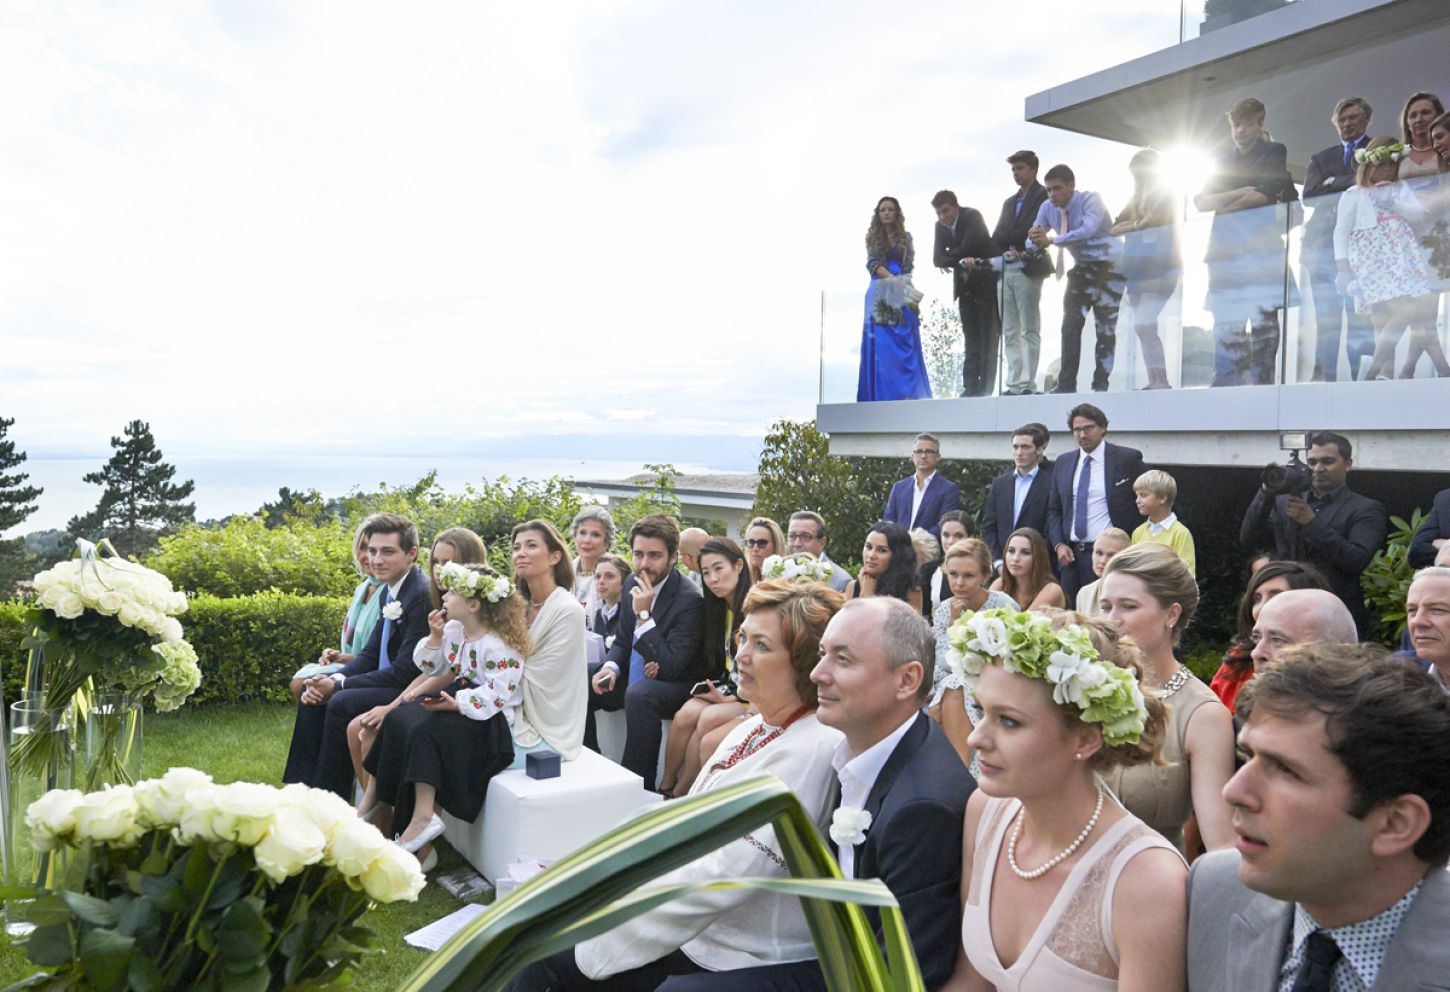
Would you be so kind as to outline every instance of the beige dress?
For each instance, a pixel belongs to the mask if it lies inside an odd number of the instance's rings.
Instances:
[[[1161,754],[1162,764],[1146,764],[1128,768],[1119,767],[1104,775],[1104,780],[1128,811],[1158,831],[1182,852],[1184,847],[1182,824],[1193,814],[1190,767],[1186,757],[1186,737],[1190,720],[1195,711],[1206,703],[1220,704],[1215,693],[1191,673],[1186,682],[1168,697],[1161,697],[1168,708],[1167,728]]]

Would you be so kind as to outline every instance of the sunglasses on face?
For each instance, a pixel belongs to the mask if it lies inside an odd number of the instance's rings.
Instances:
[[[770,539],[746,539],[744,543],[750,548],[758,548],[762,549],[768,547],[772,543]]]

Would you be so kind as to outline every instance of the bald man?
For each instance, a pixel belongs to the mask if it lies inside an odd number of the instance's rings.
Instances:
[[[1313,589],[1298,589],[1280,593],[1264,604],[1252,632],[1254,646],[1251,655],[1256,671],[1273,659],[1278,650],[1292,645],[1313,644],[1351,644],[1359,642],[1355,622],[1348,608],[1340,598],[1327,590]]]
[[[681,532],[678,545],[680,561],[686,566],[688,579],[698,588],[702,587],[702,578],[698,556],[703,544],[711,538],[708,532],[698,527],[689,527]]]
[[[1422,569],[1414,576],[1407,594],[1406,615],[1410,640],[1417,657],[1430,666],[1430,673],[1443,692],[1450,696],[1450,567],[1436,565]]]

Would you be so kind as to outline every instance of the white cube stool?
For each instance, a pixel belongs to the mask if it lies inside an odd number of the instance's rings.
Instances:
[[[526,859],[554,860],[603,834],[641,807],[660,800],[660,796],[644,791],[640,777],[586,748],[575,761],[562,762],[560,777],[540,780],[529,778],[523,769],[500,772],[490,783],[482,815],[470,824],[439,810],[447,828],[444,836],[485,878],[495,882],[512,863]]]
[[[624,709],[610,711],[596,711],[594,715],[600,754],[617,763],[621,762],[626,740],[627,728]],[[663,772],[664,761],[672,720],[662,720],[661,725],[661,738],[655,778],[657,787]]]

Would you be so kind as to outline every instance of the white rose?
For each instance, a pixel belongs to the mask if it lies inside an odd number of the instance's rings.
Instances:
[[[75,832],[78,839],[127,846],[136,842],[143,831],[137,821],[138,805],[131,786],[115,785],[98,792],[87,793],[75,806]]]
[[[208,784],[191,787],[186,790],[181,804],[175,836],[183,845],[199,842],[216,843],[221,840],[214,828],[216,806],[222,787]]]
[[[326,846],[326,838],[323,833],[304,811],[289,805],[282,805],[275,809],[267,827],[267,833],[255,847],[253,853],[257,865],[273,882],[280,882],[321,859]]]
[[[426,883],[426,879],[415,856],[390,843],[380,857],[375,860],[361,877],[364,890],[371,898],[380,902],[415,901]]]
[[[387,620],[396,621],[402,617],[403,611],[401,604],[394,600],[382,608],[381,613],[382,617]]]
[[[185,804],[186,797],[191,790],[209,788],[214,784],[210,775],[192,768],[171,768],[162,778],[147,780],[137,783],[133,789],[138,805],[138,820],[147,827],[169,827],[179,825]]]
[[[158,622],[157,634],[165,641],[170,642],[182,641],[183,637],[183,628],[180,622],[172,617],[162,617]]]
[[[98,611],[106,615],[114,615],[120,610],[125,598],[118,592],[114,590],[106,590],[96,597],[95,606]]]
[[[831,839],[840,847],[855,846],[863,843],[872,822],[872,815],[864,809],[846,806],[841,806],[834,811],[829,832]]]
[[[337,867],[340,872],[347,876],[361,876],[389,849],[400,850],[371,825],[354,816],[350,822],[339,824],[329,841],[326,857],[327,862]]]
[[[48,568],[33,576],[32,582],[33,590],[41,597],[58,583],[58,577],[54,568]]]
[[[76,827],[75,811],[84,794],[78,790],[68,789],[56,789],[46,793],[30,804],[26,811],[25,822],[32,835],[32,842],[39,852],[54,850]]]
[[[279,795],[279,809],[283,806],[291,807],[309,818],[329,841],[339,827],[348,822],[358,822],[356,809],[342,798],[327,790],[311,788],[299,783],[293,783],[282,788]]]
[[[67,591],[60,594],[50,609],[59,617],[65,619],[77,619],[85,612],[86,605],[82,597],[73,592]]]
[[[219,838],[249,847],[254,846],[265,836],[269,819],[278,805],[278,789],[257,783],[237,782],[217,788],[213,828]]]
[[[143,629],[142,624],[145,614],[144,610],[133,601],[129,600],[122,604],[116,615],[122,624],[134,628]]]
[[[995,617],[986,617],[979,614],[973,617],[968,626],[975,636],[969,644],[970,649],[990,657],[997,658],[1007,654],[1007,630],[1003,621]]]

